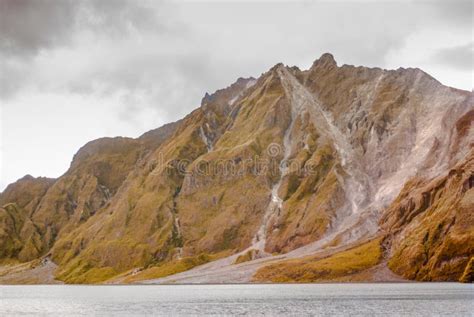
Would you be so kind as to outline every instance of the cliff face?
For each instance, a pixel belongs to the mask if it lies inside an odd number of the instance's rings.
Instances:
[[[384,229],[388,231],[391,242],[391,258],[388,266],[395,272],[407,278],[428,281],[439,280],[446,281],[459,279],[467,268],[468,263],[474,254],[474,212],[474,153],[471,152],[464,162],[449,170],[448,174],[431,180],[426,180],[415,178],[407,183],[400,194],[387,210],[381,222]]]
[[[258,78],[240,79],[230,86],[204,98],[200,107],[180,121],[149,132],[137,139],[117,138],[92,141],[77,153],[68,172],[56,180],[38,182],[45,185],[14,185],[19,195],[11,195],[7,189],[0,197],[3,207],[0,243],[9,246],[1,257],[26,261],[48,254],[59,266],[56,277],[67,282],[100,282],[132,269],[178,266],[184,268],[234,254],[242,254],[250,261],[309,246],[314,251],[327,247],[343,247],[385,234],[390,242],[390,269],[408,278],[431,280],[451,280],[460,278],[472,253],[472,157],[467,154],[473,143],[473,93],[447,88],[419,69],[386,70],[345,65],[338,67],[331,54],[325,54],[307,71],[278,64]],[[20,255],[25,240],[35,241],[35,252],[26,251]],[[22,236],[14,222],[32,223]]]
[[[90,142],[78,151],[74,158],[68,171],[58,179],[36,178],[27,176],[8,186],[0,196],[0,202],[4,235],[0,240],[5,245],[3,259],[17,259],[21,261],[27,261],[35,259],[48,253],[51,248],[59,237],[78,227],[97,211],[106,206],[117,191],[135,163],[144,157],[156,141],[124,138],[104,138]],[[166,130],[165,135],[171,133]],[[11,249],[12,242],[15,246]]]
[[[54,179],[42,178],[37,178],[27,175],[13,184],[10,184],[0,196],[0,228],[0,257],[1,261],[6,262],[13,260],[26,261],[34,259],[41,255],[42,245],[42,238],[41,234],[31,218],[32,214],[37,208],[42,198],[55,181]]]
[[[465,271],[469,269],[467,265],[474,255],[474,220],[472,211],[474,210],[474,154],[472,150],[474,142],[472,124],[474,120],[474,110],[470,110],[460,117],[455,124],[452,132],[452,138],[445,155],[452,157],[459,157],[458,163],[441,172],[437,171],[440,175],[433,177],[425,177],[418,175],[407,181],[399,195],[385,211],[380,223],[382,230],[388,233],[388,239],[391,246],[389,267],[394,271],[407,278],[427,281],[438,280],[458,280]],[[468,101],[472,107],[472,97]]]

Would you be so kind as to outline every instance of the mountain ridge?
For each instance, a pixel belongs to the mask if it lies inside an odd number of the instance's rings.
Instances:
[[[69,170],[36,198],[41,202],[33,210],[13,212],[25,215],[23,223],[32,222],[36,231],[27,230],[12,243],[11,222],[3,221],[1,242],[8,244],[10,252],[3,256],[3,260],[24,262],[46,257],[58,265],[55,277],[67,283],[91,283],[102,282],[126,275],[122,280],[144,277],[158,277],[191,269],[185,276],[191,276],[194,265],[212,280],[213,272],[227,272],[230,281],[249,281],[258,269],[271,261],[303,257],[329,251],[336,253],[351,245],[381,236],[390,237],[390,250],[386,249],[388,268],[406,278],[429,280],[458,280],[463,273],[473,253],[472,219],[468,217],[463,226],[448,228],[445,237],[463,235],[462,242],[453,242],[451,258],[459,262],[450,268],[440,270],[434,266],[421,265],[428,273],[412,273],[395,259],[403,256],[401,232],[413,232],[394,225],[395,210],[406,210],[403,196],[414,179],[419,179],[418,187],[463,165],[468,179],[472,173],[468,151],[473,145],[473,93],[447,87],[419,69],[386,70],[345,65],[339,67],[331,54],[325,53],[307,70],[277,64],[258,78],[240,78],[233,84],[210,95],[206,93],[199,107],[182,119],[146,133],[138,138],[107,138],[88,142],[75,156]],[[460,193],[463,208],[471,209],[472,192],[470,188]],[[431,219],[422,210],[409,221],[401,221],[408,229],[416,225],[412,219]],[[0,200],[26,209],[13,198],[6,199],[5,190],[0,196]],[[414,245],[410,250],[416,260],[423,252]],[[3,207],[4,219],[10,219],[13,211]],[[36,241],[34,248],[25,245],[28,240]],[[451,214],[458,211],[433,207]],[[224,170],[220,166],[221,161],[229,165]]]

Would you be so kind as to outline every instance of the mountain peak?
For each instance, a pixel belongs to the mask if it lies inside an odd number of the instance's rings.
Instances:
[[[163,266],[169,274],[216,259],[222,254],[230,256],[166,281],[235,282],[263,281],[281,273],[285,281],[307,281],[280,264],[266,266],[275,254],[285,254],[288,258],[326,255],[350,259],[346,272],[353,272],[358,254],[337,253],[343,248],[355,246],[370,253],[370,264],[357,276],[370,280],[383,263],[405,278],[424,280],[455,280],[467,273],[474,246],[472,236],[474,221],[471,216],[474,158],[465,152],[473,141],[471,125],[472,95],[436,84],[419,69],[386,70],[361,66],[343,65],[339,67],[331,54],[325,52],[307,72],[278,63],[258,78],[239,78],[227,87],[205,95],[201,106],[178,122],[144,134],[139,138],[103,138],[87,143],[75,154],[69,170],[56,180],[26,178],[8,186],[0,196],[0,207],[14,202],[16,210],[0,208],[0,260],[25,262],[42,259],[47,253],[58,267],[54,277],[67,283],[129,282],[163,276]],[[332,273],[320,275],[312,266],[311,280],[340,279]],[[271,274],[263,275],[256,270],[268,270]],[[236,263],[246,262],[244,270]]]
[[[222,103],[226,104],[244,90],[252,86],[257,80],[253,77],[244,78],[240,76],[236,81],[226,88],[220,89],[211,94],[210,95],[207,91],[201,101],[201,106],[205,106],[209,104],[214,103],[222,104]]]
[[[321,57],[313,62],[312,68],[319,67],[326,67],[324,68],[331,67],[335,67],[338,65],[337,64],[332,54],[328,53],[325,53],[321,55]]]
[[[285,68],[285,65],[281,62],[280,62],[276,64],[269,69],[268,73],[271,73],[277,71],[278,69]]]

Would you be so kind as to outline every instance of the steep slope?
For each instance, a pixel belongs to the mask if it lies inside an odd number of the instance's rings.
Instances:
[[[90,142],[80,149],[72,161],[70,169],[61,177],[55,183],[48,191],[42,199],[38,207],[32,215],[32,219],[38,226],[44,238],[43,250],[48,250],[54,243],[59,234],[63,234],[83,222],[105,205],[121,184],[131,168],[138,159],[140,151],[140,143],[134,139],[120,138],[110,139],[106,138]]]
[[[473,143],[473,94],[444,86],[419,69],[386,70],[345,65],[339,67],[330,54],[324,54],[306,71],[278,64],[258,78],[239,79],[229,87],[204,96],[200,107],[180,121],[146,133],[137,139],[120,138],[96,140],[83,147],[76,155],[68,172],[48,187],[28,213],[36,231],[30,234],[38,241],[37,252],[21,261],[48,254],[58,266],[57,278],[70,283],[100,282],[119,276],[122,282],[192,270],[181,274],[181,281],[250,281],[257,269],[273,261],[291,259],[302,257],[308,268],[318,268],[309,263],[323,255],[339,259],[358,254],[347,249],[369,240],[383,242],[383,247],[372,241],[369,248],[384,251],[381,256],[390,257],[389,267],[408,278],[430,280],[457,280],[463,272],[472,253],[472,230],[470,176],[472,172],[471,160],[466,156]],[[3,257],[18,258],[17,234],[12,221],[5,220],[3,241],[16,246]],[[443,192],[442,198],[432,193],[428,208],[423,201],[423,192]],[[381,261],[378,255],[363,263],[364,269]],[[410,258],[410,271],[399,259]],[[271,274],[259,274],[260,278],[274,279]],[[5,213],[4,219],[11,219],[12,209]],[[448,219],[457,218],[452,226]]]
[[[474,214],[474,151],[472,151],[463,163],[458,164],[445,175],[429,180],[415,178],[406,183],[400,194],[388,209],[381,220],[382,228],[388,231],[391,242],[391,252],[389,266],[393,271],[407,278],[427,281],[438,280],[446,281],[459,279],[467,268],[468,263],[474,255]]]
[[[359,165],[359,174],[355,177],[362,182],[355,197],[359,212],[374,212],[378,214],[393,200],[408,179],[418,173],[431,177],[453,165],[459,157],[459,150],[449,150],[449,146],[454,143],[452,139],[457,119],[473,107],[472,94],[443,86],[427,74],[418,69],[399,69],[395,71],[348,66],[337,67],[331,55],[323,55],[321,59],[315,62],[304,80],[310,91],[319,98],[324,110],[329,111],[333,117],[334,122],[350,145],[352,151],[349,156]]]
[[[83,223],[92,215],[107,204],[117,191],[126,177],[137,161],[146,157],[147,153],[171,134],[175,124],[169,124],[162,129],[158,129],[138,139],[122,138],[104,138],[90,142],[80,149],[74,158],[68,171],[58,179],[34,178],[26,176],[8,187],[0,196],[0,200],[3,234],[0,241],[4,246],[5,254],[2,258],[6,257],[24,261],[32,260],[47,253],[54,244],[57,238]]]
[[[435,176],[418,175],[407,182],[399,195],[386,210],[381,220],[381,229],[386,231],[391,248],[389,265],[392,270],[407,278],[421,280],[456,280],[469,270],[468,264],[474,254],[474,221],[472,213],[474,209],[474,193],[472,189],[474,182],[474,130],[473,126],[474,118],[474,109],[467,112],[458,119],[452,132],[451,142],[446,155],[454,158],[459,157],[457,164]],[[469,101],[472,109],[472,95]]]
[[[9,185],[0,195],[0,260],[3,261],[13,260],[26,261],[36,258],[41,254],[41,245],[42,237],[36,225],[32,222],[31,217],[32,214],[49,188],[51,187],[55,180],[46,178],[36,178],[28,175],[14,183]]]
[[[264,237],[265,243],[253,240],[249,247],[235,256],[203,267],[162,281],[196,282],[249,281],[254,271],[269,261],[251,261],[272,252],[286,252],[296,249],[283,257],[278,256],[274,259],[299,257],[332,248],[347,245],[381,233],[377,233],[379,218],[400,190],[402,185],[414,176],[428,180],[441,174],[462,159],[467,149],[472,147],[473,134],[472,123],[472,94],[443,86],[428,75],[416,69],[390,71],[348,66],[338,67],[330,55],[325,53],[309,71],[301,72],[296,68],[286,68],[278,64],[276,68],[292,111],[291,119],[299,120],[299,115],[312,125],[318,151],[324,148],[323,143],[328,142],[328,157],[308,161],[328,164],[329,169],[319,166],[315,169],[318,173],[327,170],[335,174],[334,181],[308,185],[303,174],[280,167],[280,180],[271,187],[271,198],[256,237]],[[290,126],[297,126],[292,122],[283,139],[284,160],[289,160],[296,155],[306,154],[309,147]],[[329,198],[329,217],[325,217],[324,206],[310,204],[325,196]],[[471,229],[474,224],[468,216],[464,226]],[[459,279],[459,271],[453,271],[449,279]],[[463,242],[472,243],[472,234],[467,234]],[[289,193],[282,192],[289,183],[292,189]],[[303,208],[296,207],[291,202],[302,203]],[[321,229],[319,219],[327,219]],[[251,263],[241,265],[245,260]],[[468,248],[464,255],[472,251]],[[334,110],[340,106],[340,112]],[[294,154],[292,147],[297,149]]]
[[[240,85],[241,81],[227,89],[203,100],[203,107],[196,110],[181,121],[173,136],[162,144],[131,172],[109,206],[92,217],[84,224],[59,241],[53,249],[53,258],[64,267],[59,272],[60,278],[72,282],[78,282],[104,279],[129,268],[147,266],[181,257],[183,244],[182,226],[186,226],[179,209],[178,194],[190,191],[192,186],[186,184],[188,165],[200,156],[208,152],[210,148],[221,136],[223,129],[227,124],[229,109],[221,106],[222,98],[229,97],[235,98],[245,86]],[[212,129],[212,136],[208,131]]]

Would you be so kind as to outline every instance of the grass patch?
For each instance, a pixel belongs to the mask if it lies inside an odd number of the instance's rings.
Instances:
[[[234,264],[238,264],[250,261],[253,259],[258,255],[259,251],[254,249],[252,249],[237,257],[235,261],[234,260]]]
[[[103,282],[111,278],[117,274],[117,272],[114,268],[110,267],[103,267],[99,268],[94,268],[89,270],[82,275],[70,279],[66,282],[73,284],[95,284]]]
[[[466,267],[463,274],[459,280],[461,282],[466,283],[470,283],[474,282],[474,257],[472,257],[466,266]]]
[[[118,273],[115,269],[111,267],[107,267],[93,268],[88,264],[84,264],[79,261],[77,266],[73,267],[71,271],[60,272],[56,277],[57,279],[62,281],[68,284],[97,284],[105,281],[109,279],[118,274]]]
[[[186,271],[191,269],[195,267],[209,262],[215,259],[215,257],[207,254],[203,254],[193,257],[186,257],[182,259],[164,263],[160,265],[146,269],[134,275],[132,275],[124,279],[123,282],[128,283],[144,280],[153,279],[164,277]]]
[[[254,281],[275,282],[310,282],[329,281],[365,270],[379,263],[382,257],[382,253],[380,245],[381,239],[379,238],[345,251],[340,252],[326,258],[320,259],[313,256],[299,259],[284,261],[263,267],[257,271],[254,277]]]

